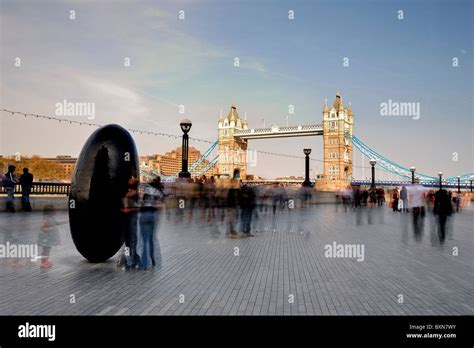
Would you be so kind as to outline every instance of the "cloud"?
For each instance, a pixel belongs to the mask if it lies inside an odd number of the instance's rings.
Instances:
[[[125,87],[121,86],[116,83],[109,81],[93,79],[89,77],[86,78],[81,76],[79,80],[88,87],[92,88],[96,93],[107,95],[118,98],[125,101],[135,103],[139,102],[141,98],[133,91]]]
[[[93,98],[96,102],[96,108],[99,116],[102,112],[104,120],[108,120],[110,118],[114,118],[115,120],[132,126],[130,119],[139,120],[144,118],[151,114],[151,110],[146,100],[129,87],[114,81],[99,79],[81,75],[78,79],[82,86],[80,87],[83,93],[88,96],[84,98]]]

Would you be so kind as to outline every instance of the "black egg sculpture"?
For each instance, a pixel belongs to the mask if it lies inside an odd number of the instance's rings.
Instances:
[[[120,126],[112,124],[104,126],[94,132],[88,139],[81,151],[72,178],[69,199],[69,213],[70,229],[73,241],[78,251],[90,262],[103,262],[116,254],[124,242],[125,234],[121,221],[122,199],[127,192],[129,179],[133,178],[139,179],[139,165],[137,152],[135,144],[129,133]]]

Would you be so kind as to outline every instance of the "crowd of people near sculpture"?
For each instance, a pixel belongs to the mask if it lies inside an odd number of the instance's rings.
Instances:
[[[161,262],[161,255],[157,237],[160,220],[164,218],[177,224],[197,224],[202,228],[214,229],[218,234],[224,229],[226,238],[237,239],[255,237],[257,232],[268,230],[276,231],[276,215],[287,212],[289,222],[287,229],[295,228],[302,230],[301,216],[293,214],[294,210],[302,212],[313,200],[315,189],[309,186],[295,187],[286,187],[280,183],[274,183],[270,185],[248,185],[239,180],[229,181],[224,185],[218,183],[213,176],[209,177],[203,176],[194,178],[179,177],[173,182],[163,183],[159,175],[148,182],[140,183],[137,178],[131,177],[121,203],[121,225],[125,243],[120,252],[117,261],[118,266],[128,269],[137,268],[147,270]],[[440,244],[444,242],[448,233],[448,222],[453,213],[461,210],[464,205],[470,203],[470,196],[466,192],[466,198],[460,193],[454,193],[443,188],[435,189],[414,184],[395,188],[351,186],[336,192],[336,209],[346,212],[355,212],[356,225],[361,225],[366,215],[368,224],[374,223],[377,218],[379,223],[383,223],[385,208],[389,208],[407,221],[410,217],[415,239],[420,241],[423,232],[425,215],[430,214],[436,222]],[[33,182],[33,175],[25,167],[22,176],[15,176],[15,166],[8,166],[8,172],[0,179],[7,194],[6,211],[15,212],[14,195],[16,185],[21,184],[23,210],[32,211],[29,198]],[[68,222],[56,221],[54,208],[48,205],[43,211],[44,219],[38,238],[38,245],[42,247],[41,257],[41,267],[50,268],[49,256],[51,247],[59,244],[59,234],[57,226]]]
[[[160,262],[155,259],[155,244],[157,229],[160,221],[164,216],[168,219],[175,219],[176,223],[200,224],[200,227],[221,225],[226,227],[226,238],[237,239],[254,237],[257,230],[253,222],[262,213],[275,215],[296,208],[306,207],[311,199],[312,187],[301,187],[290,197],[287,190],[281,185],[277,183],[269,187],[263,186],[250,186],[237,181],[229,187],[219,187],[212,176],[208,178],[204,175],[198,178],[178,178],[176,182],[163,184],[158,176],[150,182],[139,185],[136,179],[130,178],[128,191],[123,199],[123,224],[125,239],[125,245],[119,256],[118,265],[125,268],[137,268],[148,269]],[[138,239],[140,239],[142,248],[138,248]]]

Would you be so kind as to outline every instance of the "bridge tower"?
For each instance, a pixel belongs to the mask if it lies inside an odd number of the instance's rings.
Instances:
[[[219,155],[218,166],[218,171],[221,177],[227,177],[231,179],[246,179],[247,171],[246,163],[247,145],[247,140],[234,137],[234,132],[237,130],[244,130],[248,129],[248,125],[246,117],[242,120],[239,116],[235,105],[232,105],[229,112],[225,118],[221,112],[218,124],[218,151]]]
[[[322,179],[316,182],[316,188],[321,190],[332,191],[349,186],[353,173],[353,147],[351,142],[344,136],[344,131],[352,135],[353,129],[353,115],[351,105],[347,108],[345,108],[339,91],[337,91],[335,100],[331,108],[328,107],[326,99],[323,111],[324,172]]]

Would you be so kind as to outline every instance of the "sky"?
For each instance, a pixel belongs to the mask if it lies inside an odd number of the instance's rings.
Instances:
[[[441,170],[448,176],[473,172],[473,109],[474,105],[473,28],[474,2],[465,0],[368,1],[364,0],[298,1],[242,0],[212,1],[66,1],[0,0],[0,45],[1,75],[0,108],[51,116],[56,116],[56,104],[62,101],[95,103],[95,118],[89,121],[86,116],[63,116],[63,118],[101,124],[116,123],[125,127],[180,135],[179,120],[189,118],[193,123],[190,136],[210,140],[217,140],[217,123],[221,108],[225,114],[234,102],[240,114],[246,113],[251,128],[273,125],[321,124],[325,97],[331,105],[339,89],[345,106],[351,101],[354,115],[354,134],[379,153],[405,167],[415,166],[419,172],[434,176]],[[14,154],[51,156],[62,155],[77,156],[86,140],[96,128],[14,116],[0,111],[0,155]],[[257,164],[248,171],[266,177],[304,174],[304,160],[259,154],[259,150],[301,156],[304,147],[313,148],[311,158],[322,160],[322,137],[301,137],[249,141],[249,148],[257,150]],[[134,134],[139,154],[165,153],[180,145],[180,139]],[[414,102],[420,107],[419,117],[381,116],[381,104],[390,101],[399,103]],[[368,163],[358,151],[354,151],[354,177],[369,177]],[[312,174],[322,172],[322,162],[312,161]],[[191,142],[191,146],[205,152],[209,144]],[[288,105],[294,105],[294,114],[288,114]],[[16,58],[21,58],[21,66],[15,66]],[[294,11],[294,19],[289,19],[289,11]],[[130,67],[124,64],[126,58],[130,58]],[[239,58],[239,67],[234,66],[235,58]],[[184,105],[184,114],[180,113],[180,105]]]

